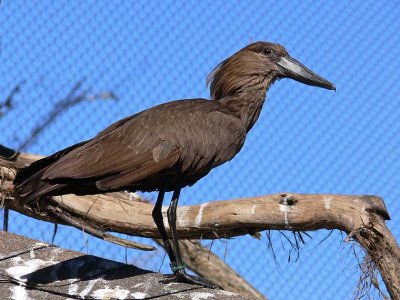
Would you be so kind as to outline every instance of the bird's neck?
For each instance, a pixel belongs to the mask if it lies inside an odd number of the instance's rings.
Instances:
[[[262,107],[265,101],[266,95],[266,91],[265,87],[262,89],[256,89],[248,91],[244,91],[235,94],[231,96],[220,100],[231,112],[234,115],[241,119],[246,129],[248,133],[258,119],[261,112]]]

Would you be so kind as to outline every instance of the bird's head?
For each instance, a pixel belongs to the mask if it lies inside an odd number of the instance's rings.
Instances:
[[[281,45],[268,42],[255,42],[242,49],[218,65],[210,74],[207,79],[207,82],[210,86],[212,100],[216,100],[231,96],[237,93],[258,89],[262,89],[266,90],[272,83],[279,79],[286,78],[290,78],[305,84],[313,86],[321,87],[326,89],[335,90],[335,86],[333,84],[312,71],[296,60],[290,57],[286,49]]]

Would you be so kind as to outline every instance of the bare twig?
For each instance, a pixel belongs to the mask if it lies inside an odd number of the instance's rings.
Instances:
[[[19,151],[26,150],[29,146],[33,144],[44,130],[50,125],[63,113],[64,113],[73,107],[85,101],[94,101],[99,99],[104,100],[111,99],[116,100],[117,98],[113,93],[107,91],[94,94],[89,94],[87,90],[80,91],[82,87],[84,80],[82,79],[75,84],[65,98],[61,99],[41,122],[35,126],[28,138],[19,146]]]
[[[7,113],[12,109],[14,108],[14,98],[16,94],[20,92],[21,85],[25,82],[21,83],[16,85],[11,91],[4,101],[0,103],[0,119]],[[0,200],[0,208],[3,208],[3,223],[3,230],[7,232],[8,231],[9,213],[9,208],[5,207],[4,208],[3,207],[4,199],[4,195],[3,195]],[[4,147],[0,144],[0,150],[3,155],[4,158],[12,160],[14,157],[15,159],[16,152],[11,149]],[[4,180],[4,177],[2,173],[0,178],[1,182],[0,189],[2,189]]]
[[[21,82],[21,83],[16,85],[11,91],[4,101],[0,102],[0,118],[2,117],[8,112],[12,109],[14,108],[14,99],[15,95],[19,93],[21,89],[21,85],[25,82]]]

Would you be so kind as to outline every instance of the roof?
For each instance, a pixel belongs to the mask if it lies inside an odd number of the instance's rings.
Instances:
[[[159,282],[165,275],[141,269],[133,266],[74,251],[66,250],[55,246],[14,234],[0,231],[0,293],[4,299],[131,299],[232,299],[236,300],[248,299],[237,294],[220,290],[214,290],[181,283],[164,284]]]

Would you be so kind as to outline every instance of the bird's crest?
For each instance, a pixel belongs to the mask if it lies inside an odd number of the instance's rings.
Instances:
[[[267,89],[271,83],[274,81],[277,69],[275,64],[266,57],[262,52],[265,47],[277,48],[280,53],[280,45],[263,42],[257,42],[247,46],[236,53],[216,66],[208,76],[206,83],[210,88],[211,100],[219,100],[223,98],[228,97],[240,92],[244,89],[248,90],[261,89]]]

